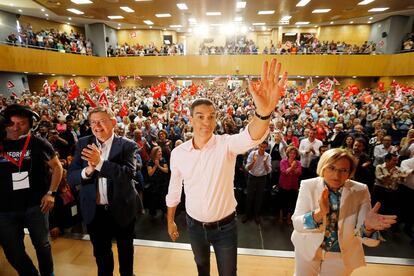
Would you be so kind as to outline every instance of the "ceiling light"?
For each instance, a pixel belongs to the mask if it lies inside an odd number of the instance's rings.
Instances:
[[[144,20],[143,22],[148,25],[153,25],[154,23],[152,21],[148,20]]]
[[[121,26],[121,23],[118,23],[118,26]]]
[[[188,22],[192,23],[196,23],[198,21],[194,18],[190,18],[189,17]]]
[[[183,26],[181,25],[171,25],[168,27],[173,28],[180,28]]]
[[[261,30],[262,28],[262,31],[266,31],[266,26],[262,26]]]
[[[358,77],[356,76],[351,77],[354,78],[354,79]]]
[[[120,30],[120,27],[117,27],[118,30]]]
[[[167,13],[162,13],[164,14],[155,14],[156,17],[161,18],[167,17],[171,17],[171,14]]]
[[[220,16],[221,14],[221,12],[206,12],[206,15],[209,16]]]
[[[381,12],[389,9],[389,7],[382,7],[378,8],[373,8],[367,11],[370,12]]]
[[[280,21],[288,21],[293,17],[291,16],[286,15],[288,16],[283,16]]]
[[[313,26],[316,28],[318,28],[318,25]]]
[[[369,21],[367,23],[369,24],[373,22]]]
[[[252,23],[253,26],[261,26],[266,25],[266,23],[260,22],[258,23]]]
[[[359,1],[358,5],[367,5],[375,1],[376,0],[364,0],[360,2]]]
[[[148,27],[151,29],[154,27],[150,26]]]
[[[330,23],[331,25],[335,23],[333,22],[332,20]]]
[[[348,22],[351,24],[352,24],[355,22],[353,21]]]
[[[44,15],[47,17],[50,15],[46,14]]]
[[[124,19],[124,17],[119,15],[116,15],[112,16],[108,16],[109,19]]]
[[[248,30],[246,26],[242,26],[240,29],[241,33],[245,34],[245,32],[246,34]]]
[[[13,7],[15,5],[12,3],[10,3],[9,6]]]
[[[70,25],[70,23],[68,22],[66,22],[66,25]]]
[[[163,31],[166,31],[168,29],[164,28]]]
[[[22,13],[23,12],[20,8],[18,11],[18,12]]]
[[[55,76],[54,72],[53,74],[50,75]]]
[[[298,7],[302,7],[307,5],[311,0],[301,0],[295,5]]]
[[[81,11],[73,8],[68,9],[67,10],[67,11],[80,15],[85,13]]]
[[[311,22],[297,22],[294,24],[299,25],[307,25]]]
[[[313,13],[327,13],[332,10],[330,9],[316,9],[311,12]]]
[[[289,20],[285,21],[281,20],[280,19],[279,24],[289,24]]]
[[[369,17],[369,20],[372,20],[373,18],[374,17]]]
[[[246,2],[237,2],[236,7],[238,9],[242,9],[246,7]]]
[[[89,0],[72,0],[70,1],[76,4],[92,4],[93,2]]]
[[[119,8],[121,9],[128,13],[133,13],[134,11],[134,10],[126,6],[123,6]]]
[[[258,14],[261,15],[265,15],[274,14],[275,11],[273,10],[267,10],[263,11],[259,11]]]
[[[136,26],[133,26],[133,29],[136,29]]]
[[[43,73],[38,73],[39,75],[43,75]]]
[[[73,19],[71,17],[67,17],[69,18],[67,19],[71,21]]]
[[[46,10],[42,8],[41,11],[44,12]]]
[[[76,77],[76,74],[72,74],[73,77]]]
[[[181,10],[188,10],[188,8],[186,4],[184,3],[177,3],[177,7]]]
[[[244,19],[242,17],[238,16],[239,17],[235,17],[234,20],[236,22],[240,22]]]
[[[294,32],[288,32],[283,35],[288,36],[295,36],[298,34]]]

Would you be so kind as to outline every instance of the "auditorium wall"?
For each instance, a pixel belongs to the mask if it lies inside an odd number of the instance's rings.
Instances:
[[[174,44],[178,42],[176,32],[171,31],[155,30],[137,30],[133,29],[131,30],[117,30],[117,39],[120,44],[127,43],[130,45],[134,45],[138,44],[143,45],[147,45],[153,42],[159,48],[163,43],[163,35],[172,35]]]
[[[368,42],[371,29],[371,25],[366,24],[366,25],[363,24],[359,25],[349,25],[329,26],[325,26],[321,27],[319,32],[318,39],[322,41],[332,41],[336,42],[339,41],[343,41],[350,44],[362,45],[366,40]]]
[[[0,76],[0,94],[4,95],[5,96],[10,96],[12,92],[18,95],[19,95],[26,90],[29,89],[28,80],[26,75],[25,74],[13,73],[1,73]],[[9,80],[10,81],[14,84],[14,87],[10,89],[7,88],[7,84]]]
[[[73,25],[74,24],[69,25],[62,23],[30,16],[22,15],[19,19],[20,25],[25,28],[29,23],[32,27],[32,31],[36,32],[47,29],[47,30],[52,29],[58,30],[59,31],[63,31],[69,34],[72,30],[81,34],[85,37],[85,31],[84,27],[80,27]]]
[[[16,18],[15,14],[13,14],[3,11],[0,10],[0,41],[2,41],[2,42],[6,40],[10,33],[17,33],[17,25]]]

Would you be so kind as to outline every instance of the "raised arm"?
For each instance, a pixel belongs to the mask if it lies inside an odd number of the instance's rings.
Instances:
[[[261,79],[258,84],[249,82],[249,89],[256,107],[256,113],[248,127],[249,133],[252,139],[255,140],[262,138],[268,128],[270,117],[271,119],[271,114],[275,109],[279,101],[281,92],[283,90],[287,80],[287,72],[284,72],[280,80],[281,63],[278,63],[276,59],[271,59],[270,68],[267,60],[263,64]],[[257,116],[258,115],[263,118],[261,119]]]

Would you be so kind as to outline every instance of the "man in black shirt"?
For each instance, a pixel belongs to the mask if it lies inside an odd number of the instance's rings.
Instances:
[[[30,108],[15,104],[9,106],[4,110],[3,114],[6,119],[6,138],[1,145],[0,168],[0,243],[10,264],[16,269],[19,275],[39,275],[38,271],[25,251],[24,242],[24,228],[28,228],[32,242],[35,247],[41,276],[53,276],[53,263],[50,242],[48,236],[48,214],[54,205],[54,196],[62,177],[63,169],[51,145],[44,139],[30,134],[33,121],[33,116],[38,117]],[[52,171],[51,178],[48,175],[49,167]],[[52,179],[49,184],[47,179]]]

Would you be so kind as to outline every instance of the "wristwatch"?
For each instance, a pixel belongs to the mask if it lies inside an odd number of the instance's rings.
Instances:
[[[46,193],[49,195],[54,197],[58,194],[57,193],[56,191],[50,191],[50,190]]]
[[[271,116],[273,112],[272,111],[269,115],[265,116],[259,115],[255,109],[255,116],[262,120],[268,120]]]

